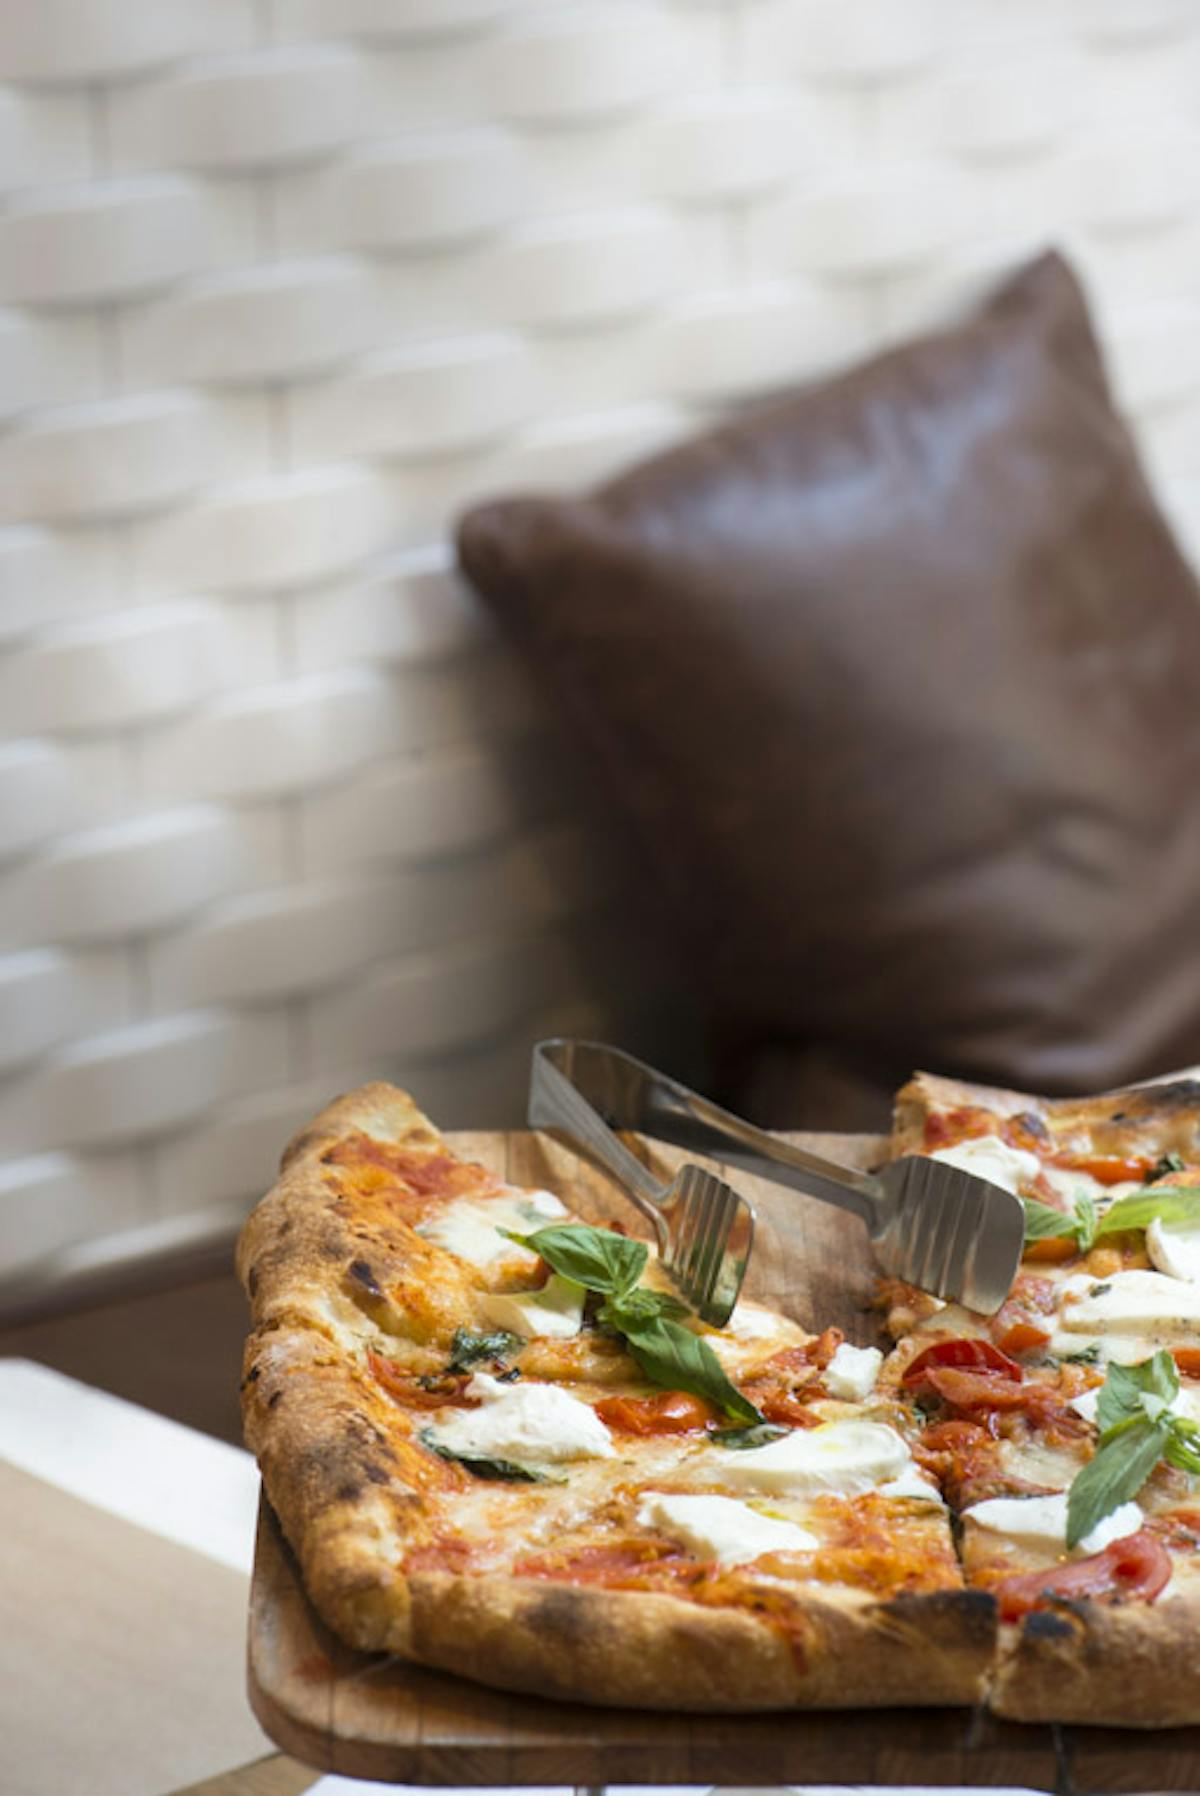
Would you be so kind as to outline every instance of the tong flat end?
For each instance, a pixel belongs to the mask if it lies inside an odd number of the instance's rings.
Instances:
[[[925,1156],[913,1155],[892,1162],[880,1176],[888,1199],[888,1217],[883,1229],[873,1236],[877,1256],[888,1271],[919,1288],[983,1314],[992,1314],[1004,1303],[1019,1267],[1024,1241],[1024,1211],[1017,1196],[977,1176]]]

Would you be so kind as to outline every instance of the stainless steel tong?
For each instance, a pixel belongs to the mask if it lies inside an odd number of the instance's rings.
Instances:
[[[528,1110],[529,1126],[554,1132],[604,1166],[653,1224],[663,1266],[700,1317],[714,1327],[726,1322],[738,1297],[753,1239],[754,1209],[734,1188],[699,1166],[685,1165],[667,1186],[656,1181],[612,1131],[644,1133],[711,1157],[852,1212],[864,1221],[881,1267],[910,1284],[988,1314],[1003,1304],[1020,1262],[1024,1231],[1024,1210],[1014,1194],[961,1169],[923,1156],[905,1156],[886,1165],[877,1175],[850,1170],[775,1138],[616,1048],[583,1040],[549,1039],[534,1047]]]

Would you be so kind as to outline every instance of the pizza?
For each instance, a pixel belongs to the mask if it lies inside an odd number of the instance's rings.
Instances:
[[[246,1435],[312,1604],[342,1641],[508,1689],[604,1704],[728,1711],[985,1703],[1007,1717],[1156,1724],[1200,1720],[1200,1694],[1180,1669],[1200,1633],[1200,1197],[1200,1086],[1187,1080],[1082,1102],[1052,1101],[919,1075],[897,1096],[893,1151],[939,1155],[1018,1191],[1027,1209],[1027,1254],[1007,1303],[985,1318],[888,1280],[879,1285],[888,1348],[855,1346],[816,1316],[797,1320],[744,1298],[723,1330],[687,1315],[646,1243],[613,1222],[598,1227],[574,1213],[569,1176],[553,1190],[517,1187],[451,1149],[406,1092],[376,1083],[336,1100],[286,1150],[279,1179],[242,1230],[237,1264],[253,1313],[242,1382]]]

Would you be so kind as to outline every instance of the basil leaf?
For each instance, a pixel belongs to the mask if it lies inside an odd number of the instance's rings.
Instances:
[[[1079,1221],[1075,1215],[1063,1213],[1034,1199],[1022,1197],[1021,1201],[1025,1214],[1025,1230],[1024,1237],[1026,1242],[1049,1238],[1079,1236]]]
[[[1200,1223],[1200,1187],[1175,1186],[1133,1192],[1115,1202],[1098,1223],[1097,1234],[1102,1235],[1118,1231],[1144,1229],[1153,1221]]]
[[[481,1334],[464,1327],[455,1330],[451,1343],[451,1354],[447,1370],[454,1373],[466,1371],[483,1360],[503,1361],[528,1343],[521,1337],[503,1328]]]
[[[628,1349],[648,1379],[669,1389],[686,1391],[710,1402],[736,1423],[757,1424],[764,1421],[763,1415],[731,1383],[712,1350],[703,1339],[672,1318],[657,1317],[624,1330]]]
[[[1164,1423],[1169,1433],[1163,1451],[1163,1457],[1172,1465],[1188,1473],[1200,1473],[1200,1430],[1176,1417],[1164,1417]]]
[[[766,1422],[755,1425],[714,1430],[708,1437],[711,1441],[727,1449],[748,1450],[760,1447],[791,1432],[787,1427]]]
[[[428,1431],[422,1431],[418,1437],[421,1444],[441,1458],[461,1464],[476,1476],[484,1479],[541,1483],[565,1483],[563,1478],[553,1478],[541,1470],[516,1462],[492,1457],[470,1455],[456,1452],[441,1443]]]
[[[505,1229],[499,1232],[539,1255],[558,1273],[594,1291],[613,1296],[624,1296],[636,1285],[647,1264],[648,1250],[646,1243],[624,1237],[612,1231],[579,1224],[559,1224],[546,1227],[531,1234],[519,1234]]]
[[[1067,1546],[1074,1547],[1107,1516],[1136,1495],[1162,1456],[1169,1434],[1168,1426],[1144,1416],[1139,1419],[1128,1419],[1118,1433],[1102,1441],[1095,1455],[1073,1480],[1068,1497]]]
[[[687,1306],[671,1294],[643,1288],[638,1288],[622,1296],[611,1298],[602,1305],[596,1317],[599,1321],[624,1333],[661,1317],[680,1318],[689,1314]]]
[[[1171,1403],[1179,1392],[1179,1377],[1172,1356],[1161,1348],[1149,1359],[1134,1365],[1109,1364],[1097,1411],[1097,1424],[1102,1437],[1112,1428],[1133,1417],[1141,1418],[1149,1413],[1142,1400],[1146,1394],[1165,1407]]]
[[[1093,1244],[1099,1229],[1097,1205],[1095,1201],[1089,1194],[1080,1194],[1075,1200],[1075,1211],[1077,1219],[1077,1239],[1080,1252],[1087,1252]]]

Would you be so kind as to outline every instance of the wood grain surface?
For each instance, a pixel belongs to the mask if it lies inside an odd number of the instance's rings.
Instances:
[[[1200,1729],[1149,1732],[1014,1725],[968,1710],[828,1711],[757,1716],[663,1714],[570,1705],[495,1691],[383,1656],[354,1653],[331,1636],[306,1600],[291,1553],[265,1500],[260,1518],[250,1610],[248,1691],[258,1720],[285,1753],[319,1769],[376,1780],[436,1785],[805,1784],[1008,1786],[1064,1792],[1200,1789]],[[865,1233],[854,1218],[740,1173],[732,1175],[759,1213],[747,1291],[815,1328],[836,1323],[857,1344],[883,1343],[871,1301],[875,1274]],[[639,1220],[610,1182],[544,1134],[459,1133],[448,1137],[456,1152],[480,1160],[515,1183],[549,1187],[586,1220]],[[884,1154],[882,1138],[806,1134],[787,1138],[847,1165],[869,1168]],[[646,1163],[664,1176],[686,1157],[675,1149],[625,1138]]]

